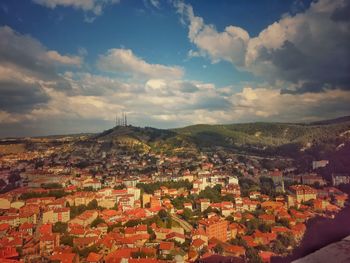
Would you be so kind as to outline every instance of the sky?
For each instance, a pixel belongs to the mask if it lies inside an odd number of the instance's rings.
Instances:
[[[1,0],[0,5],[0,137],[29,136],[103,131],[114,126],[116,115],[127,114],[129,123],[136,126],[148,126],[160,128],[171,128],[203,123],[209,124],[263,121],[286,122],[307,122],[350,115],[350,0],[320,0],[316,1],[288,0],[196,0]]]

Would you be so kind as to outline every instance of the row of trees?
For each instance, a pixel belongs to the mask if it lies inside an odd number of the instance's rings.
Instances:
[[[149,184],[139,183],[135,186],[139,188],[142,190],[142,191],[148,194],[154,194],[155,190],[161,189],[159,188],[162,186],[164,186],[168,188],[172,188],[177,189],[184,188],[188,190],[190,190],[192,187],[192,183],[191,183],[187,180],[182,180],[177,182],[173,181],[161,182],[147,183]]]

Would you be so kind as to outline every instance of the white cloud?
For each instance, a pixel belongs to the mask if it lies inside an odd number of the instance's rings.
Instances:
[[[105,55],[101,55],[98,62],[98,67],[102,70],[115,73],[122,73],[133,76],[147,78],[156,78],[177,79],[181,78],[184,74],[183,69],[177,66],[167,66],[159,64],[151,64],[140,58],[134,55],[130,49],[110,49]]]
[[[76,9],[80,9],[86,12],[91,12],[96,15],[101,15],[103,7],[107,5],[119,3],[120,0],[34,0],[32,1],[36,3],[47,7],[53,9],[57,7],[58,6],[68,7],[72,7]]]
[[[57,67],[63,68],[66,66],[79,66],[82,60],[77,56],[70,56],[62,55],[53,50],[49,51],[37,40],[27,35],[23,35],[6,26],[0,28],[0,110],[4,111],[25,114],[47,103],[50,98],[46,93],[43,87],[45,86],[61,90],[68,93],[71,89],[68,82],[57,73]]]
[[[47,51],[47,55],[49,59],[63,65],[81,66],[82,62],[82,58],[78,56],[74,56],[62,55],[57,52],[58,51],[50,50],[52,51]]]
[[[153,6],[159,9],[160,7],[160,1],[158,0],[149,0],[152,6]]]
[[[240,120],[261,120],[261,118],[268,120],[291,121],[302,121],[312,119],[322,119],[348,115],[350,112],[348,106],[350,99],[350,92],[343,90],[330,90],[320,93],[291,94],[281,93],[279,89],[272,89],[268,87],[253,88],[248,86],[243,88],[241,92],[235,94],[231,96],[233,107],[233,115]]]
[[[183,21],[188,20],[189,22],[189,31],[188,36],[191,42],[198,46],[199,52],[191,50],[189,52],[189,56],[193,55],[197,56],[200,54],[203,56],[207,56],[215,63],[221,60],[225,60],[238,65],[242,65],[244,62],[244,55],[248,40],[249,40],[249,36],[248,32],[241,28],[233,26],[229,26],[225,28],[224,32],[219,33],[214,26],[205,24],[203,18],[194,15],[192,7],[181,2],[175,2],[175,6],[177,7],[178,11],[183,17]]]
[[[350,33],[350,19],[345,15],[345,11],[350,9],[350,1],[342,0],[320,0],[311,3],[310,7],[303,12],[294,15],[286,14],[279,20],[270,25],[260,32],[258,36],[252,37],[242,28],[235,26],[227,26],[223,32],[218,32],[216,28],[212,25],[205,24],[203,18],[194,15],[192,7],[182,2],[175,2],[176,9],[181,15],[181,21],[187,21],[188,27],[188,38],[199,50],[191,50],[189,54],[208,56],[212,62],[229,61],[239,69],[246,70],[263,77],[271,83],[282,81],[287,85],[294,85],[294,92],[322,91],[326,89],[348,89],[350,63],[349,37]]]

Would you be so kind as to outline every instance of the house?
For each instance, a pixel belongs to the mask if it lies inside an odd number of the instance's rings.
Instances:
[[[261,214],[263,215],[259,215],[259,219],[260,219],[264,222],[268,224],[274,224],[275,222],[275,217],[274,215],[266,214]]]
[[[98,212],[95,210],[86,210],[80,215],[79,215],[73,219],[68,222],[71,224],[76,224],[81,225],[85,227],[93,222],[98,216]]]
[[[40,255],[45,256],[47,256],[51,255],[55,248],[59,246],[60,244],[60,238],[59,234],[51,233],[53,234],[44,234],[40,236],[40,241],[39,245],[40,249]]]
[[[161,207],[161,202],[160,198],[153,196],[150,198],[150,208],[156,208]]]
[[[167,255],[169,255],[171,252],[175,247],[174,242],[160,242],[159,247],[159,253],[164,256]]]
[[[191,210],[192,212],[193,208],[192,203],[184,203],[184,209],[186,209],[186,208]]]
[[[209,199],[201,199],[199,200],[200,210],[201,212],[205,211],[210,205],[210,203]]]
[[[224,247],[224,251],[223,255],[228,256],[240,257],[244,257],[245,255],[245,248],[241,246],[233,245],[227,245],[225,246]]]
[[[37,214],[34,212],[24,212],[20,211],[19,216],[19,220],[21,225],[22,224],[26,222],[36,224],[37,222]]]
[[[11,206],[11,202],[10,198],[6,197],[0,197],[0,209],[9,209]]]
[[[199,238],[197,238],[193,240],[191,245],[197,252],[201,250],[205,247],[207,243],[203,240]]]
[[[79,263],[79,256],[77,254],[73,253],[57,253],[51,256],[50,257],[50,261],[62,263]]]
[[[82,187],[85,188],[91,188],[95,190],[101,189],[101,183],[98,179],[94,178],[90,178],[85,180],[84,180],[82,184]]]
[[[173,240],[178,242],[182,244],[183,243],[184,243],[186,239],[185,240],[185,236],[186,235],[175,232],[173,232],[166,235],[166,237],[167,240]]]
[[[98,237],[76,237],[78,238],[74,238],[73,241],[74,245],[80,249],[94,245],[98,240]]]
[[[0,249],[0,262],[8,262],[5,260],[10,260],[14,258],[18,257],[19,254],[18,253],[16,250],[16,248],[11,246],[6,246],[1,248]],[[12,261],[8,261],[10,262]]]
[[[92,252],[90,252],[86,260],[89,263],[102,263],[103,261],[103,255]]]
[[[300,224],[296,224],[296,225],[291,227],[291,230],[293,235],[297,240],[301,240],[301,239],[303,236],[306,230],[306,228],[305,224],[299,223]]]
[[[317,194],[317,190],[307,185],[294,185],[289,188],[292,194],[292,195],[296,200],[299,203],[307,201],[314,199],[316,199]]]
[[[33,235],[34,224],[32,223],[26,223],[28,222],[25,223],[21,225],[20,224],[19,231],[23,233],[28,233],[29,235]]]
[[[20,225],[20,221],[18,213],[17,215],[6,215],[0,216],[0,223],[3,224],[8,224],[13,227],[16,227]]]
[[[70,219],[70,209],[65,207],[64,208],[60,208],[52,209],[44,211],[42,216],[42,220],[44,224],[48,223],[52,223],[63,222],[65,223],[69,221]]]
[[[256,230],[252,236],[254,240],[254,242],[260,245],[268,245],[269,243],[277,238],[277,234],[272,232],[273,233],[264,233],[258,230]]]
[[[203,219],[199,220],[198,225],[199,223],[199,228],[204,230],[209,239],[214,238],[224,242],[227,240],[227,235],[228,221],[222,219],[217,216],[213,216],[213,217],[207,219]]]
[[[271,261],[271,257],[275,255],[273,252],[267,251],[261,251],[260,250],[259,255],[263,263],[270,263]]]
[[[39,234],[42,235],[48,235],[52,234],[52,224],[42,224],[39,228]]]

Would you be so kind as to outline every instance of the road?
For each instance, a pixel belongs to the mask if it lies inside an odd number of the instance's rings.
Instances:
[[[180,224],[180,225],[185,231],[186,232],[191,232],[193,229],[192,225],[191,225],[187,222],[185,220],[181,219],[177,216],[175,214],[171,214],[171,218],[175,221]]]

